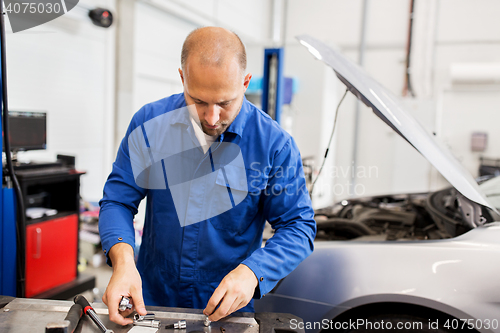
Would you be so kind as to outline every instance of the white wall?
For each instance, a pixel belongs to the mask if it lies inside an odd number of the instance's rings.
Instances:
[[[500,3],[493,0],[468,1],[436,0],[418,0],[415,5],[414,26],[412,45],[412,82],[417,94],[416,98],[402,98],[407,108],[427,129],[445,142],[473,175],[477,175],[479,153],[470,152],[470,132],[483,130],[489,134],[489,144],[485,156],[500,158],[500,147],[495,126],[496,110],[500,102],[499,85],[453,85],[450,78],[450,64],[460,62],[499,62],[500,52],[500,23],[497,18],[500,13]],[[349,196],[424,191],[446,186],[446,181],[407,143],[395,134],[367,108],[361,104],[359,124],[359,142],[357,158],[358,171],[373,170],[371,174],[365,173],[357,179],[359,193],[334,194],[335,201]],[[365,61],[364,66],[367,72],[395,94],[401,97],[404,86],[406,46],[409,20],[409,0],[368,0]],[[301,47],[294,39],[295,35],[308,34],[329,44],[339,46],[343,53],[352,60],[358,61],[363,1],[319,0],[306,4],[298,0],[288,0],[286,40],[287,59],[293,58],[292,53],[302,54]],[[335,167],[346,170],[352,167],[355,99],[350,93],[341,107],[333,159]],[[319,102],[309,86],[315,82],[319,91],[324,89],[323,75],[316,60],[312,56],[304,57],[286,67],[292,68],[306,88],[299,91],[294,102],[296,109],[319,108]],[[322,145],[318,132],[324,131],[324,116],[310,119],[299,128],[294,127],[294,133],[303,152],[319,151],[318,161],[323,154]],[[352,179],[339,175],[332,180],[345,188]],[[336,92],[330,92],[337,102],[344,88],[340,83]],[[334,113],[334,106],[320,112]],[[322,206],[316,199],[316,206]]]
[[[131,118],[136,111],[145,104],[183,91],[178,71],[180,67],[180,57],[183,41],[188,34],[197,27],[211,25],[221,26],[237,33],[245,44],[247,48],[247,70],[255,75],[262,75],[263,46],[270,40],[270,14],[271,2],[266,0],[252,1],[232,1],[224,0],[196,1],[156,0],[154,1],[136,1],[135,8],[134,60],[133,77],[133,108],[125,111],[130,114],[123,115],[123,119]],[[141,223],[145,212],[145,204],[143,201],[135,220]],[[118,132],[125,133],[127,123],[119,123]]]
[[[321,94],[328,94],[333,97],[328,106],[318,111],[331,117],[311,117],[304,128],[294,128],[294,133],[302,150],[307,151],[317,150],[317,164],[321,163],[327,139],[331,131],[336,106],[345,90],[345,86],[340,83],[327,89],[322,83],[322,74],[315,74],[318,67],[331,72],[332,70],[314,59],[295,39],[295,35],[308,34],[333,46],[338,46],[349,59],[358,61],[357,51],[361,33],[362,1],[315,1],[314,5],[305,7],[302,1],[288,0],[286,44],[287,60],[296,52],[305,53],[304,58],[289,66],[302,68],[303,74],[298,76],[302,87],[306,84],[307,89],[301,89],[294,101],[296,108],[305,110],[308,104],[318,103],[308,90],[319,88]],[[329,171],[332,184],[327,185],[332,189],[330,202],[355,195],[367,195],[377,192],[391,192],[394,158],[392,149],[394,138],[393,132],[374,115],[371,110],[362,105],[360,106],[359,137],[357,160],[357,168],[353,169],[354,112],[357,101],[349,92],[341,107],[335,136],[336,141],[330,153],[333,166],[324,170],[325,174],[320,182],[325,182]],[[383,84],[397,94],[402,90],[406,30],[401,28],[407,25],[408,1],[370,1],[366,36],[367,50],[365,56],[365,68]],[[358,174],[356,193],[351,187],[351,172]],[[323,206],[329,201],[315,199],[315,207]],[[319,135],[323,138],[318,141]]]
[[[78,169],[88,172],[82,178],[81,196],[85,199],[97,202],[102,196],[102,189],[116,155],[116,149],[133,114],[144,104],[182,91],[182,87],[177,70],[180,66],[180,53],[183,40],[190,31],[197,27],[207,25],[217,25],[225,27],[238,33],[248,48],[248,70],[261,76],[263,46],[270,41],[271,31],[270,14],[271,2],[267,0],[252,1],[202,0],[185,2],[176,0],[134,1],[134,34],[128,37],[134,51],[129,55],[115,54],[117,22],[121,19],[116,12],[115,0],[81,0],[79,5],[69,13],[41,26],[19,33],[7,32],[7,52],[10,106],[12,110],[48,111],[48,150],[19,153],[19,160],[53,161],[58,153],[75,155]],[[130,78],[125,75],[121,79],[131,79],[133,88],[132,94],[124,100],[124,91],[119,92],[120,107],[115,111],[116,89],[115,56],[133,57]],[[82,7],[108,7],[115,15],[115,22],[111,28],[105,29],[93,26]]]
[[[114,28],[105,29],[94,26],[83,11],[78,10],[82,5],[92,7],[99,5],[114,10],[114,0],[84,0],[70,13],[38,27],[13,34],[10,29],[10,23],[6,27],[8,82],[10,110],[47,111],[47,150],[19,153],[19,160],[54,161],[58,153],[72,155],[76,155],[76,168],[88,172],[82,178],[81,196],[89,200],[98,200],[102,195],[102,185],[111,166],[112,143],[109,129],[112,125],[114,73]]]
[[[492,0],[483,0],[472,3],[464,0],[455,1],[441,0],[438,4],[439,19],[436,31],[435,48],[434,99],[436,99],[436,131],[438,136],[451,150],[454,154],[474,176],[478,176],[479,156],[500,158],[500,139],[498,131],[498,109],[500,105],[500,84],[457,84],[451,81],[450,66],[457,63],[471,63],[475,64],[500,63],[500,23],[498,19],[500,12],[500,3]],[[484,153],[472,152],[470,148],[470,137],[473,131],[479,131],[488,133],[488,146]]]
[[[182,86],[178,72],[180,65],[180,55],[183,41],[189,32],[198,27],[206,25],[218,25],[229,29],[237,33],[248,48],[248,70],[257,74],[262,71],[261,66],[263,54],[263,46],[270,38],[270,1],[263,0],[257,1],[229,1],[225,0],[197,1],[182,2],[173,0],[158,0],[151,2],[136,1],[136,7],[134,69],[134,109],[136,110],[146,103],[162,98],[174,93],[182,92]]]
[[[102,187],[115,157],[117,141],[113,133],[116,126],[117,137],[121,137],[133,113],[143,104],[182,91],[177,71],[182,41],[190,30],[203,25],[220,25],[238,33],[248,48],[248,71],[261,76],[263,48],[273,45],[271,38],[272,0],[249,1],[209,0],[137,0],[134,5],[134,33],[130,37],[133,43],[131,78],[133,87],[128,106],[115,111],[115,27],[104,29],[93,26],[83,12],[74,11],[40,27],[7,36],[9,87],[11,109],[48,111],[48,151],[23,153],[21,159],[52,160],[58,152],[77,155],[77,167],[88,172],[82,179],[82,196],[90,200],[98,200],[102,194]],[[472,131],[485,131],[490,135],[488,148],[484,156],[498,158],[500,154],[495,124],[499,85],[458,85],[451,82],[450,67],[452,63],[472,63],[500,62],[500,3],[494,0],[421,0],[416,2],[412,58],[413,83],[418,97],[405,102],[410,110],[445,142],[473,174],[477,176],[478,153],[470,152],[469,136]],[[294,39],[295,35],[307,33],[332,45],[336,43],[349,58],[357,61],[361,27],[362,0],[317,0],[307,3],[301,0],[286,0],[285,57],[285,75],[299,77],[300,88],[291,108],[295,116],[292,130],[303,156],[315,155],[319,165],[329,136],[336,105],[344,90],[328,68],[317,61]],[[439,187],[446,184],[412,148],[398,137],[367,108],[361,105],[359,144],[357,158],[358,165],[374,172],[356,180],[361,186],[359,195],[406,191],[422,191]],[[366,42],[365,69],[396,95],[401,95],[404,83],[404,65],[409,12],[409,0],[369,0]],[[349,196],[349,169],[352,165],[353,117],[356,99],[349,93],[340,110],[336,136],[328,163],[340,172],[329,181],[342,187],[342,192],[338,194],[319,192],[314,204],[320,205]],[[81,5],[115,8],[115,0],[82,0]]]

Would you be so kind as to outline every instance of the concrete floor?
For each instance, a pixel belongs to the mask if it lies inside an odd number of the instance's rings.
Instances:
[[[89,275],[96,276],[96,287],[92,290],[87,291],[82,294],[86,297],[89,302],[102,302],[102,297],[106,289],[108,283],[111,277],[113,270],[106,263],[96,268],[89,265],[82,273]]]

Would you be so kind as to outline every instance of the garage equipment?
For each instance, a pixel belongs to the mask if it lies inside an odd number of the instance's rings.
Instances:
[[[161,321],[157,320],[134,320],[133,325],[138,326],[151,327],[156,328],[160,328],[161,326]]]
[[[79,304],[73,304],[68,312],[67,316],[65,317],[64,321],[60,322],[55,322],[47,324],[45,332],[48,333],[73,333],[78,324],[83,313],[83,307]]]
[[[185,329],[187,327],[186,322],[185,320],[181,320],[176,323],[169,325],[167,325],[166,324],[165,329]]]
[[[119,310],[121,311],[125,311],[132,308],[132,305],[129,298],[125,296],[122,296],[122,297],[119,304]]]
[[[155,319],[155,314],[153,313],[148,313],[144,316],[142,316],[135,312],[134,316],[134,320],[133,324],[137,326],[141,326],[159,328],[161,327],[161,323],[160,321]],[[178,322],[178,323],[170,325],[169,324],[167,328],[179,328],[181,321]],[[185,320],[184,322],[184,329],[185,327]]]
[[[6,60],[5,25],[5,16],[0,14],[0,49],[1,53],[0,80],[1,91],[0,98],[0,105],[2,108],[2,116],[0,120],[0,128],[2,132],[2,140],[0,140],[0,151],[4,150],[6,159],[6,173],[1,167],[0,172],[0,178],[2,181],[0,188],[0,203],[2,207],[0,215],[0,293],[3,295],[20,296],[24,296],[24,229],[21,228],[21,222],[25,218],[25,214],[19,182],[15,174],[12,159],[10,152],[11,148],[9,139],[8,112]],[[4,13],[3,2],[0,2],[0,12]]]
[[[101,330],[104,333],[115,333],[111,330],[107,329],[103,323],[97,315],[97,314],[94,309],[90,305],[85,297],[81,295],[77,295],[74,299],[75,304],[80,304],[83,309],[84,313],[88,315]]]
[[[134,314],[134,319],[135,321],[148,320],[154,320],[155,318],[155,314],[153,313],[148,313],[144,316],[140,315],[137,313]]]
[[[236,313],[226,318],[211,323],[210,328],[204,326],[205,316],[200,309],[174,308],[147,306],[148,312],[154,312],[156,319],[160,320],[166,326],[176,323],[180,320],[185,320],[188,329],[183,331],[174,328],[169,329],[161,328],[160,332],[168,333],[197,331],[217,333],[221,331],[221,326],[226,332],[237,333],[270,333],[275,332],[304,333],[304,330],[290,328],[292,319],[297,323],[302,323],[302,319],[292,315],[261,312],[263,313]],[[68,301],[16,298],[0,296],[0,333],[11,333],[43,332],[47,322],[56,322],[65,317],[73,302]],[[125,333],[142,327],[133,325],[122,326],[110,321],[108,315],[108,309],[104,303],[93,303],[93,309],[104,325],[115,333]],[[96,333],[100,331],[88,316],[83,316],[74,332],[83,333]]]
[[[271,118],[280,123],[283,102],[284,80],[283,68],[284,58],[284,48],[271,48],[269,49],[265,49],[264,60],[264,66],[262,94],[262,110],[271,116]]]

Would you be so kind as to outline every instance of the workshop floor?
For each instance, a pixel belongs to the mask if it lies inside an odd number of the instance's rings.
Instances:
[[[102,302],[102,296],[112,275],[112,268],[105,264],[104,264],[99,267],[93,267],[89,265],[82,273],[88,275],[92,275],[96,277],[96,287],[91,291],[86,291],[83,295],[91,302]]]

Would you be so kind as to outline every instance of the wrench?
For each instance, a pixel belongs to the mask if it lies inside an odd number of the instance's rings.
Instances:
[[[74,298],[74,302],[81,305],[83,309],[83,312],[89,316],[100,329],[103,333],[114,333],[113,331],[106,328],[98,316],[95,311],[84,296],[80,295],[78,295]]]

